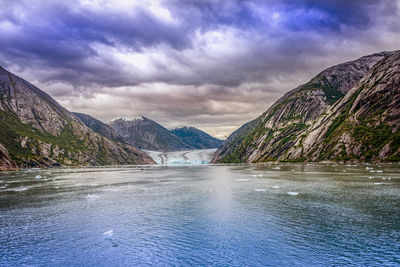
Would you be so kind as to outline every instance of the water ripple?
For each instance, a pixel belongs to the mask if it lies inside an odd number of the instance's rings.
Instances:
[[[320,265],[400,265],[400,235],[400,175],[397,167],[392,165],[370,166],[314,165],[283,164],[278,166],[207,166],[185,167],[118,168],[60,169],[51,171],[37,170],[0,175],[0,266],[21,266],[25,265],[44,266],[94,266],[193,265],[239,266],[292,265],[308,266]],[[371,177],[370,170],[383,170]],[[39,175],[44,178],[35,179]]]

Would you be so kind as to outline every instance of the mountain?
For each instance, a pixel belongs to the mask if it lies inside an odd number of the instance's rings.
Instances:
[[[108,138],[108,139],[116,141],[122,143],[126,143],[125,139],[121,136],[109,125],[91,116],[86,114],[73,112],[73,114],[81,120],[86,126],[90,128],[95,132],[99,134]]]
[[[309,82],[287,93],[258,118],[246,125],[238,132],[232,134],[215,154],[213,162],[260,162],[274,160],[285,160],[296,161],[313,160],[311,161],[350,159],[363,160],[373,160],[396,159],[398,143],[397,139],[398,131],[398,109],[393,101],[398,99],[398,79],[396,84],[398,65],[396,58],[400,52],[383,52],[363,57],[357,60],[337,65],[327,69],[316,76]],[[390,73],[383,69],[382,64],[386,64],[386,69],[394,68]],[[392,82],[392,85],[384,84],[386,80]],[[382,138],[388,138],[386,143]],[[376,82],[369,84],[369,80]]]
[[[115,119],[110,122],[110,126],[129,143],[141,149],[160,151],[168,151],[189,150],[194,149],[192,146],[186,143],[167,129],[156,122],[145,117],[139,116],[141,117],[129,118],[121,118]]]
[[[400,161],[400,51],[388,56],[373,67],[369,73],[355,86],[347,93],[345,97],[314,122],[313,127],[307,130],[305,138],[296,140],[295,146],[288,150],[287,157],[291,159],[299,158],[303,155],[312,160],[367,160],[380,161],[385,160]],[[302,150],[299,146],[301,140]]]
[[[48,167],[64,165],[97,165],[120,164],[148,164],[155,163],[145,153],[132,146],[115,142],[95,133],[73,114],[64,108],[48,95],[33,85],[0,67],[0,151],[1,155],[0,168],[4,170],[19,167]]]
[[[112,120],[109,125],[102,122],[88,115],[80,113],[72,113],[80,119],[81,119],[84,124],[95,132],[112,140],[124,143],[128,143],[143,149],[161,151],[170,151],[187,150],[213,148],[219,147],[223,141],[215,138],[200,130],[193,127],[187,127],[177,128],[170,131],[154,121],[141,116],[130,118],[120,118]]]
[[[171,132],[181,139],[186,143],[192,146],[193,148],[198,149],[205,149],[218,148],[223,142],[223,141],[213,137],[202,131],[194,127],[182,127],[180,128],[176,128],[171,130]]]

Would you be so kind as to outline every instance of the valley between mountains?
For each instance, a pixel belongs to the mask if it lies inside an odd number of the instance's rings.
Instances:
[[[317,75],[307,83],[288,92],[259,117],[239,128],[224,141],[217,139],[194,127],[185,127],[169,129],[144,116],[128,118],[117,118],[107,124],[89,115],[70,112],[47,94],[23,79],[0,67],[0,170],[14,170],[20,168],[70,166],[84,166],[154,164],[162,162],[162,156],[167,152],[200,150],[214,150],[206,155],[215,163],[255,163],[271,161],[289,161],[293,162],[314,161],[400,161],[400,51],[393,51],[374,54],[328,68]]]

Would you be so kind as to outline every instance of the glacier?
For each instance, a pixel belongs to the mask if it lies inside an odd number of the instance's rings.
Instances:
[[[208,164],[211,160],[213,156],[217,149],[202,149],[200,150],[191,150],[179,151],[165,152],[157,151],[143,150],[146,154],[150,156],[157,164],[164,165],[195,165]]]

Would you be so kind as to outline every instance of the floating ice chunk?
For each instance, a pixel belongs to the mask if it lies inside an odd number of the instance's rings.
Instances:
[[[367,167],[364,169],[369,170],[374,169],[371,167]]]
[[[277,189],[281,188],[281,186],[274,185],[273,187],[272,185],[272,188]]]
[[[267,190],[263,188],[255,188],[257,189],[253,189],[257,192],[264,192]]]
[[[384,171],[380,170],[375,171],[378,173],[382,173]]]
[[[255,175],[251,175],[251,177],[263,177],[263,174],[253,174]]]
[[[28,190],[28,188],[26,187],[20,187],[18,188],[12,189],[12,191],[20,192]]]
[[[374,185],[382,185],[384,183],[379,182],[375,182]]]
[[[112,237],[114,233],[113,234],[113,230],[108,230],[110,231],[105,231],[107,232],[103,233],[104,238],[107,239],[111,239],[111,237]]]
[[[41,175],[37,175],[36,174],[35,179],[41,179],[43,177]]]
[[[374,177],[372,176],[367,177],[370,179],[374,179]]]
[[[241,182],[246,181],[248,181],[248,179],[235,179],[235,181]]]
[[[94,194],[88,194],[86,197],[89,199],[93,199],[98,197],[98,195]]]
[[[300,193],[296,192],[287,192],[287,194],[292,196],[296,196]]]
[[[279,166],[271,168],[275,170],[280,170],[282,168]]]

